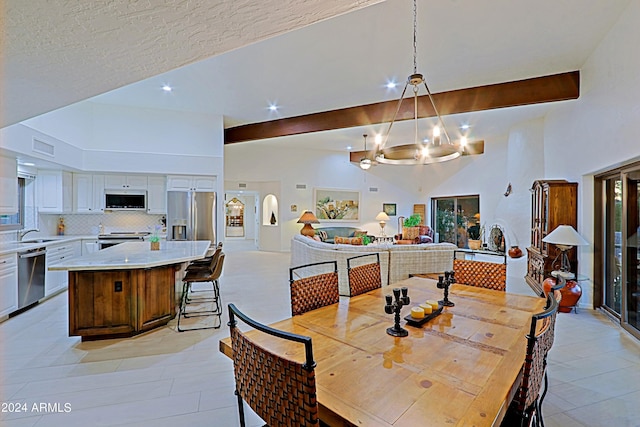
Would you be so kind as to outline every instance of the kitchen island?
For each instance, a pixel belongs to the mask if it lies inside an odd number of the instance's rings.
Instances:
[[[124,243],[84,256],[72,258],[49,268],[52,270],[69,270],[69,336],[81,336],[83,340],[90,340],[132,336],[165,324],[176,315],[175,287],[182,277],[176,277],[183,264],[193,260],[204,258],[211,242],[207,241],[162,241],[159,250],[151,252],[149,242],[136,242]]]

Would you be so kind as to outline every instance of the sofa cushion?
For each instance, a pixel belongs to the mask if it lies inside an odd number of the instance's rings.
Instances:
[[[334,241],[335,244],[345,244],[358,245],[362,245],[363,243],[363,238],[361,237],[347,237],[335,236]]]
[[[326,231],[320,230],[316,230],[316,234],[319,238],[323,242],[327,240],[328,236]]]

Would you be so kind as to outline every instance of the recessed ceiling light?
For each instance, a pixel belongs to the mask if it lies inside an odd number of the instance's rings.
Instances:
[[[348,150],[352,150],[353,147],[351,146],[347,146],[346,149]]]
[[[162,90],[166,92],[170,92],[172,91],[172,87],[168,85],[166,85],[166,84],[162,86]]]
[[[469,124],[464,124],[459,127],[463,130],[465,130],[469,129],[470,125],[469,127]]]
[[[397,86],[397,82],[393,81],[388,81],[385,86],[388,89],[393,89]]]
[[[274,111],[274,112],[278,110],[278,106],[275,104],[270,104],[268,108],[270,111]]]
[[[22,164],[22,165],[27,166],[35,166],[35,163],[29,162],[25,162],[23,163]]]

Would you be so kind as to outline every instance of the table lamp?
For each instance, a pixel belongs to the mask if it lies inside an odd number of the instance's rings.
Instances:
[[[560,304],[559,311],[564,312],[570,312],[572,307],[575,309],[582,293],[581,288],[575,280],[575,276],[571,271],[571,267],[567,253],[572,247],[588,245],[588,243],[571,225],[560,225],[552,231],[552,232],[542,239],[543,242],[553,244],[561,251],[552,264],[556,265],[557,258],[560,257],[560,270],[551,272],[552,277],[562,276],[567,280],[566,285],[560,290],[562,297]],[[555,282],[554,279],[546,279],[543,287],[547,293],[551,285],[547,280],[551,280]]]
[[[319,221],[315,215],[310,211],[305,211],[297,222],[298,223],[303,223],[304,225],[300,232],[301,234],[311,238],[315,235],[315,231],[311,224],[319,223]]]
[[[390,218],[384,211],[381,211],[375,218],[379,223],[381,231],[381,236],[385,236],[384,227],[385,229],[386,221],[391,219]]]
[[[552,231],[552,232],[542,239],[542,242],[554,244],[562,252],[558,255],[560,258],[560,270],[566,272],[572,271],[567,253],[572,247],[588,245],[588,243],[571,225],[560,225]]]

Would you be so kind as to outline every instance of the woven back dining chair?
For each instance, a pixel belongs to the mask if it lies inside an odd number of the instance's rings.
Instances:
[[[381,287],[382,283],[379,253],[373,253],[346,258],[347,265],[348,279],[350,292],[350,296],[353,297]],[[366,259],[371,259],[375,256],[375,262],[372,262],[356,265]]]
[[[543,426],[541,407],[544,396],[541,391],[546,371],[546,359],[550,346],[549,342],[553,340],[553,322],[558,309],[558,304],[553,294],[549,293],[547,297],[547,305],[544,311],[532,316],[530,330],[527,336],[527,348],[522,373],[522,380],[510,405],[502,425],[504,427],[523,426]]]
[[[315,369],[311,338],[278,330],[262,324],[250,318],[237,309],[234,304],[229,304],[229,321],[234,368],[238,409],[241,427],[245,425],[243,400],[270,426],[296,427],[303,426],[319,426],[317,397],[316,396]],[[281,339],[305,344],[305,362],[301,363],[287,359],[266,349],[251,339],[237,327],[238,319],[259,331]]]
[[[453,269],[455,273],[456,282],[462,284],[484,288],[497,290],[506,291],[506,257],[500,256],[501,262],[478,261],[474,259],[459,259],[455,257],[462,252],[454,251]]]
[[[339,302],[339,285],[338,278],[337,261],[326,261],[290,268],[289,273],[292,317],[306,312],[312,310]]]

